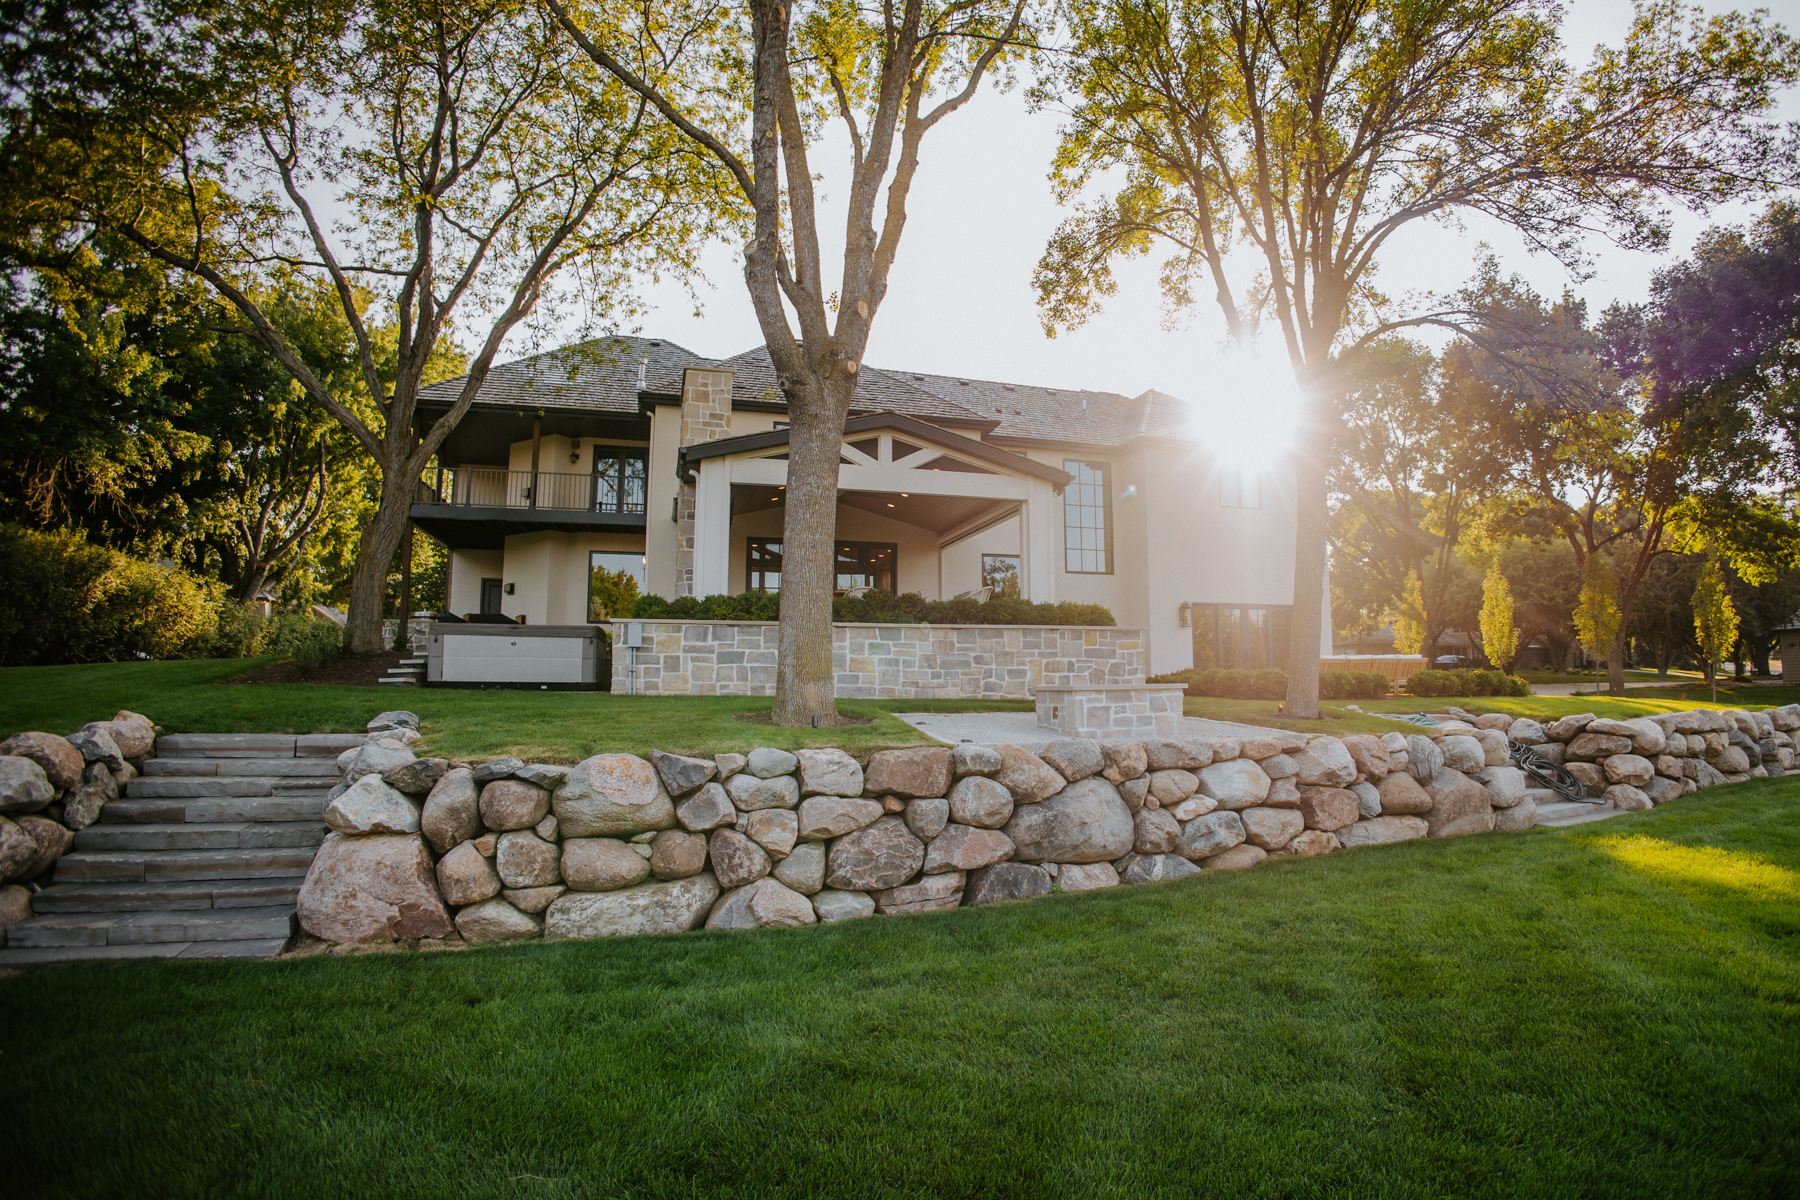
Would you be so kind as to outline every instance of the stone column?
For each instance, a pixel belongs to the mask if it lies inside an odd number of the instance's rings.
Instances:
[[[684,372],[682,397],[680,446],[684,447],[717,440],[730,435],[729,420],[735,371],[688,367]],[[684,480],[680,484],[676,516],[677,522],[675,596],[695,596],[695,510],[696,488],[694,483]]]

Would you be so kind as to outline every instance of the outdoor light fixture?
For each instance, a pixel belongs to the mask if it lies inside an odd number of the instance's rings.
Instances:
[[[896,507],[896,504],[889,502],[886,506],[890,508]]]
[[[1178,606],[1178,621],[1179,627],[1185,628],[1190,627],[1190,617],[1191,603],[1184,602]]]
[[[510,595],[515,594],[515,584],[510,582],[504,584],[503,590],[505,594]]]
[[[579,463],[580,439],[575,439],[572,444],[570,459],[571,464]]]

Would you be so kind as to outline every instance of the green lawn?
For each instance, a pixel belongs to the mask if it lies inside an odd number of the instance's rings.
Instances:
[[[170,961],[77,965],[0,979],[0,1121],[12,1194],[36,1196],[730,1197],[1681,1196],[1794,1195],[1800,1188],[1800,780],[1757,782],[1594,825],[1362,850],[1161,885],[829,927],[260,963]]]
[[[299,684],[234,685],[221,682],[267,664],[255,659],[122,663],[0,669],[0,736],[28,728],[64,733],[127,708],[147,714],[168,732],[359,732],[378,711],[401,706],[420,713],[428,749],[448,757],[475,758],[509,754],[549,761],[577,761],[594,753],[701,750],[711,753],[768,745],[786,748],[827,745],[858,751],[933,742],[891,714],[897,711],[1033,711],[1032,702],[839,701],[840,714],[873,718],[873,724],[822,729],[782,729],[738,721],[737,715],[769,711],[768,698],[634,697],[595,693],[405,689]]]

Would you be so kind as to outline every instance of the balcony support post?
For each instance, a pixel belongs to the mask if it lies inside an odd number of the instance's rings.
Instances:
[[[534,415],[531,466],[531,484],[529,502],[529,507],[536,509],[538,497],[538,479],[540,463],[542,412]]]

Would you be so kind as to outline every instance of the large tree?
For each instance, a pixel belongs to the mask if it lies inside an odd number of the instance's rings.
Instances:
[[[1318,633],[1327,537],[1326,458],[1345,389],[1334,376],[1340,362],[1399,329],[1430,324],[1465,326],[1478,315],[1457,304],[1397,303],[1376,289],[1376,272],[1390,239],[1416,222],[1486,217],[1515,229],[1531,246],[1579,266],[1584,238],[1598,227],[1637,247],[1663,243],[1669,201],[1697,208],[1793,180],[1796,142],[1763,120],[1781,89],[1800,77],[1800,48],[1760,15],[1699,16],[1670,3],[1641,3],[1622,47],[1600,49],[1586,69],[1569,68],[1556,30],[1561,9],[1546,0],[1071,0],[1065,7],[1073,42],[1046,90],[1065,99],[1069,118],[1054,170],[1067,199],[1119,167],[1124,186],[1100,202],[1084,206],[1058,230],[1036,275],[1047,328],[1077,323],[1114,289],[1112,262],[1162,244],[1173,251],[1162,278],[1178,304],[1196,287],[1211,293],[1233,338],[1249,340],[1261,322],[1275,325],[1306,403],[1298,441],[1299,510],[1288,712],[1317,715]]]
[[[875,316],[887,292],[926,133],[973,97],[986,76],[1018,58],[1034,30],[1030,0],[914,0],[861,9],[839,0],[752,0],[740,10],[684,0],[647,0],[635,22],[612,25],[575,0],[546,0],[562,26],[591,59],[653,104],[665,119],[725,167],[754,214],[754,230],[743,248],[745,280],[786,406],[791,427],[783,538],[781,641],[773,719],[781,725],[835,720],[831,617],[841,436]],[[835,124],[849,152],[843,255],[836,282],[825,274],[814,160]],[[674,72],[685,57],[707,62],[717,74],[708,87],[695,86]],[[748,100],[748,126],[729,98]]]
[[[649,112],[646,103],[577,55],[527,0],[269,0],[86,0],[73,4],[32,0],[4,48],[8,71],[0,175],[10,200],[5,232],[15,261],[50,271],[79,256],[97,232],[120,238],[148,258],[205,282],[231,309],[231,330],[258,342],[373,459],[382,477],[378,506],[364,531],[350,592],[349,642],[357,653],[381,650],[382,595],[419,477],[477,394],[502,343],[548,299],[580,294],[595,321],[620,311],[638,274],[685,267],[721,205],[712,164]],[[357,369],[349,389],[334,387],[311,370],[257,298],[257,284],[278,271],[309,276],[330,286],[352,332]],[[425,429],[417,422],[417,395],[454,320],[474,344],[464,389],[449,412]],[[376,328],[394,329],[388,378]]]

